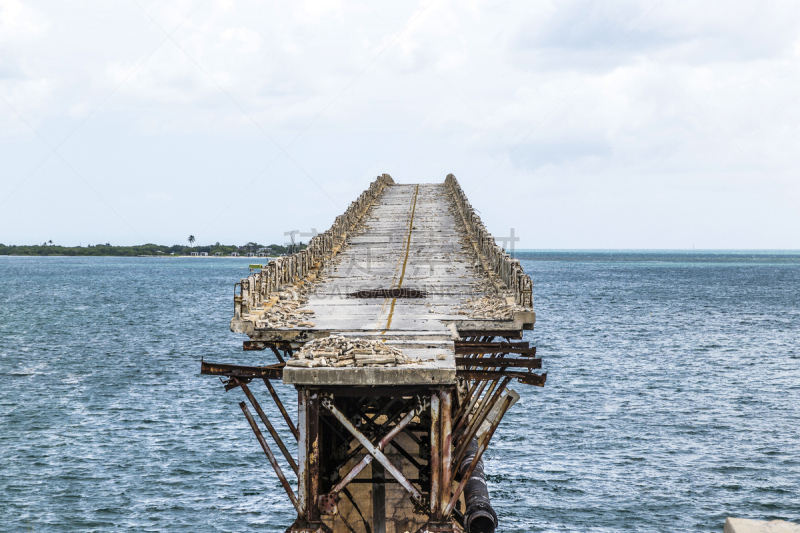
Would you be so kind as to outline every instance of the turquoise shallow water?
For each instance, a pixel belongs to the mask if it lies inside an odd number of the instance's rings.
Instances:
[[[537,345],[549,377],[545,389],[516,386],[522,397],[499,429],[486,460],[491,494],[504,532],[551,531],[721,531],[726,515],[800,521],[800,254],[630,254],[542,252],[522,255],[524,267],[533,276],[537,326],[525,336]],[[225,393],[217,380],[198,374],[199,358],[245,364],[262,362],[265,352],[241,352],[241,337],[228,332],[233,282],[245,275],[247,260],[111,258],[0,258],[0,531],[282,531],[292,520],[293,512],[238,408],[238,392]],[[293,389],[280,387],[279,394],[292,402]]]

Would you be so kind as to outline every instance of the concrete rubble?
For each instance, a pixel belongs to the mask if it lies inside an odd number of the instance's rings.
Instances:
[[[467,299],[460,305],[460,309],[456,314],[466,315],[472,318],[507,320],[511,319],[514,311],[521,311],[525,309],[521,306],[513,303],[509,303],[502,297],[495,295],[490,295],[479,298]]]
[[[314,311],[310,309],[302,309],[308,302],[305,296],[305,290],[288,289],[277,293],[278,299],[267,311],[261,320],[257,320],[257,327],[275,329],[284,328],[307,327],[315,327],[314,323],[309,321],[309,318],[314,315]]]
[[[381,341],[363,339],[332,335],[326,338],[316,339],[309,342],[287,362],[287,366],[312,368],[317,367],[392,367],[400,365],[418,364],[420,360],[409,358],[399,349],[387,345]]]
[[[476,281],[470,282],[469,285],[475,293],[485,293],[492,294],[496,293],[496,289],[494,285],[490,279],[484,277]]]

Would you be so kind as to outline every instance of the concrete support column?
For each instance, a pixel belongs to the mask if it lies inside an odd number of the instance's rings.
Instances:
[[[298,463],[299,469],[298,488],[300,507],[303,514],[297,518],[309,523],[318,522],[320,518],[318,505],[320,473],[319,426],[319,391],[312,389],[301,388],[298,392],[298,428],[299,432],[298,447]]]
[[[454,531],[451,521],[447,519],[446,511],[452,495],[451,484],[453,454],[452,437],[452,418],[453,396],[454,391],[451,387],[431,390],[431,449],[430,460],[431,474],[430,513],[428,525],[439,531]]]
[[[441,454],[441,483],[440,511],[443,515],[444,511],[448,504],[451,496],[451,485],[452,439],[452,399],[453,391],[449,389],[442,389],[439,394],[440,398],[440,432]]]
[[[441,464],[440,405],[439,390],[434,390],[431,396],[430,406],[431,412],[430,445],[430,473],[431,477],[430,500],[430,507],[431,519],[439,519],[441,512]]]

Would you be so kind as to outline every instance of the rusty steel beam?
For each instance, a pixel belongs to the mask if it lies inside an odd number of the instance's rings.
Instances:
[[[365,478],[364,478],[360,479],[355,479],[351,480],[349,484],[375,484],[379,483],[392,484],[398,484],[398,481],[394,479]],[[408,478],[410,482],[415,483],[421,483],[421,480],[417,478]],[[341,491],[344,492],[345,488]]]
[[[526,356],[535,356],[536,352],[536,347],[530,347],[528,342],[516,343],[500,343],[462,342],[456,341],[454,347],[454,351],[456,355],[464,355],[490,353],[514,353]]]
[[[543,387],[546,381],[547,374],[537,374],[526,372],[521,372],[498,370],[473,370],[459,369],[455,372],[458,377],[462,377],[466,379],[487,380],[496,380],[503,377],[514,378],[525,384]]]
[[[470,423],[470,417],[474,411],[474,416],[477,416],[481,411],[495,390],[499,382],[499,379],[482,381],[485,384],[489,384],[489,388],[481,398],[480,392],[474,397],[471,405],[459,421],[454,431],[456,435],[460,436],[466,425],[468,427]],[[481,393],[482,391],[483,387],[481,387]]]
[[[248,421],[256,437],[278,477],[283,487],[295,508],[296,508],[300,514],[301,510],[299,503],[290,485],[286,479],[275,457],[258,427],[245,402],[240,402],[239,405]]]
[[[500,398],[505,389],[510,381],[510,378],[504,377],[500,384],[490,400],[482,402],[481,408],[479,409],[474,418],[470,421],[459,445],[457,453],[455,455],[455,464],[458,464],[463,458],[470,441],[473,439],[479,428],[481,423],[485,420],[492,408]]]
[[[270,347],[273,352],[276,356],[279,362],[281,363],[285,363],[285,362],[279,351],[273,343]]]
[[[403,448],[397,442],[393,441],[390,444],[394,449],[414,466],[417,470],[421,470],[423,467],[410,453]]]
[[[296,427],[292,421],[289,415],[271,383],[269,379],[263,379],[264,382],[269,392],[280,411],[289,428],[291,432],[294,436],[296,441],[299,437],[299,433]]]
[[[353,425],[345,415],[335,407],[330,397],[322,397],[322,404],[356,439],[367,451],[371,455],[384,466],[384,467],[411,495],[416,500],[418,504],[423,504],[423,500],[422,495],[418,489],[414,487],[396,466],[374,445],[359,431]]]
[[[512,400],[511,396],[507,396],[500,410],[499,415],[490,427],[487,433],[484,437],[483,442],[479,444],[478,450],[469,466],[464,473],[461,480],[444,511],[444,516],[449,516],[452,512],[466,484],[469,480],[478,462],[487,448],[492,437],[500,422],[504,416],[510,405]],[[452,479],[449,481],[452,483]]]
[[[283,364],[272,365],[260,367],[210,363],[201,361],[201,369],[200,373],[206,375],[220,375],[230,377],[250,379],[256,378],[275,379],[282,379]]]
[[[537,358],[529,358],[521,359],[494,357],[483,357],[479,358],[473,357],[456,357],[455,362],[457,366],[492,367],[497,367],[504,368],[513,367],[535,369],[541,369],[542,364],[542,360]]]
[[[474,405],[473,398],[479,397],[483,387],[486,385],[487,381],[473,380],[469,385],[468,389],[463,401],[461,401],[457,411],[453,417],[454,422],[458,423],[462,415],[465,411],[469,413]],[[476,394],[475,395],[477,389],[481,390]]]
[[[453,342],[456,347],[463,347],[479,345],[482,346],[497,347],[520,348],[525,349],[530,348],[530,341],[514,342],[506,342],[504,341],[496,342],[489,340],[489,337],[483,337],[478,339],[472,338],[465,338]]]
[[[501,337],[511,339],[522,339],[522,329],[519,330],[459,330],[459,333],[462,338],[471,337],[481,337],[485,336],[492,337]]]
[[[266,342],[260,341],[243,341],[243,351],[263,351],[268,347]]]
[[[456,419],[456,425],[453,430],[453,434],[458,435],[467,421],[474,408],[489,381],[477,381],[476,382],[468,396],[470,402],[464,402],[457,415]]]
[[[369,436],[378,435],[381,430],[386,427],[390,427],[392,423],[411,407],[411,405],[416,401],[412,400],[407,403],[391,417],[387,417],[386,421],[379,425],[372,420],[379,415],[374,415],[372,419],[366,416],[362,416],[362,420],[366,421],[374,429]],[[389,443],[418,469],[422,466],[417,462],[395,442]],[[350,451],[340,462],[340,468],[348,462],[359,453],[362,448],[360,444]],[[324,423],[343,440],[347,440],[333,425],[324,418],[322,418]],[[403,428],[408,434],[413,435],[407,428]],[[421,409],[418,404],[417,409]],[[379,413],[384,411],[382,409]]]
[[[247,385],[242,380],[239,384],[243,391],[254,408],[276,443],[295,474],[298,475],[299,469],[293,457],[272,425]]]

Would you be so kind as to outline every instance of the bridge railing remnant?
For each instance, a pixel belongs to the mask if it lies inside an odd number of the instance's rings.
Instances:
[[[324,261],[339,251],[348,233],[353,230],[369,208],[386,187],[395,184],[390,175],[384,173],[376,179],[347,209],[343,214],[337,217],[330,229],[314,237],[310,240],[307,248],[299,252],[272,260],[259,271],[252,274],[235,285],[234,292],[234,316],[237,320],[257,307],[262,307],[264,303],[270,299],[272,294],[278,292],[285,287],[305,278],[312,269],[321,267]],[[236,295],[236,287],[240,287],[240,293]]]
[[[476,242],[479,250],[484,256],[490,266],[513,294],[516,303],[528,309],[532,309],[532,280],[523,270],[518,259],[512,257],[496,243],[495,239],[488,231],[466,197],[457,180],[453,174],[448,174],[445,183],[452,193],[464,218],[466,228]]]

